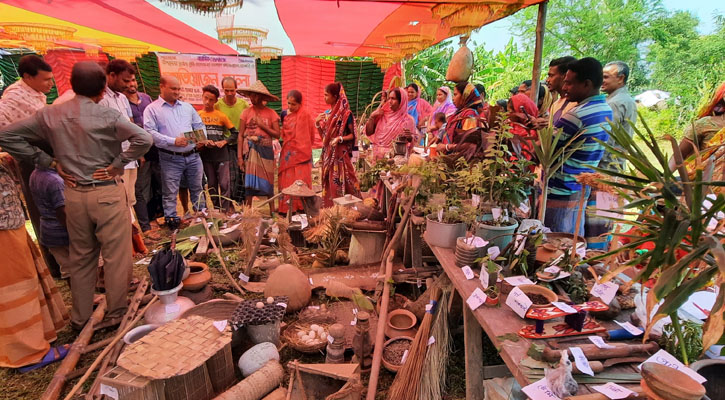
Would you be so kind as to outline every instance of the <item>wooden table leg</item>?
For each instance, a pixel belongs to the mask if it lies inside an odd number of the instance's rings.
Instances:
[[[466,400],[482,400],[484,397],[483,380],[483,363],[482,340],[482,329],[475,318],[472,312],[465,302],[463,304],[464,328],[465,363],[466,379]]]

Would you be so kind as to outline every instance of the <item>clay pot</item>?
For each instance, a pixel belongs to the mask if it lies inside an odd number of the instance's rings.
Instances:
[[[492,307],[498,305],[499,303],[500,296],[497,294],[493,298],[491,295],[487,295],[487,297],[484,304],[487,306],[491,306]]]
[[[646,394],[653,394],[662,398],[672,400],[694,400],[701,399],[706,393],[705,387],[684,373],[673,368],[650,362],[642,364],[642,386]]]
[[[414,338],[406,336],[395,337],[391,338],[384,343],[383,348],[383,354],[382,361],[383,365],[386,369],[392,373],[396,373],[402,368],[403,364],[397,365],[391,363],[385,360],[385,352],[387,347],[391,344],[397,341],[402,340],[408,341],[412,344]]]
[[[558,301],[558,296],[551,290],[541,286],[537,285],[519,285],[518,288],[522,291],[528,296],[532,294],[543,295],[549,302],[545,304],[532,304],[531,308],[542,308],[550,306],[551,302]]]
[[[215,297],[211,285],[205,285],[201,290],[195,291],[188,290],[184,289],[179,292],[179,295],[188,298],[193,301],[197,305],[211,300]]]
[[[182,281],[184,286],[183,287],[184,290],[197,291],[201,289],[210,282],[211,278],[211,274],[207,265],[203,263],[197,262],[189,262],[189,266],[190,272],[188,277]]]
[[[398,309],[388,313],[386,324],[384,332],[387,338],[392,338],[402,336],[414,337],[417,331],[416,327],[417,319],[412,312],[402,309]]]

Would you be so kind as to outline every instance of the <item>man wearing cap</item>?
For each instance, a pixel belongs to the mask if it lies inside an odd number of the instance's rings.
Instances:
[[[205,210],[205,200],[202,189],[203,165],[194,142],[186,138],[195,130],[205,130],[205,126],[199,115],[191,104],[179,100],[181,89],[178,79],[172,76],[162,76],[160,80],[160,96],[144,110],[144,128],[153,135],[154,143],[159,151],[159,164],[161,169],[163,206],[167,227],[172,230],[178,228],[181,219],[177,216],[177,197],[182,176],[186,178],[191,196],[191,200],[195,211]]]

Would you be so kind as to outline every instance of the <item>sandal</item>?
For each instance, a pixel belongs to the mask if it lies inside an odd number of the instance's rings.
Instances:
[[[19,368],[19,372],[24,373],[47,366],[48,365],[61,360],[65,358],[70,348],[69,344],[60,346],[52,347],[45,355],[40,362],[27,366]]]

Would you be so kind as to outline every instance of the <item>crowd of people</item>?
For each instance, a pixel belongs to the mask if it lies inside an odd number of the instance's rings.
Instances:
[[[136,225],[142,234],[157,240],[161,236],[154,220],[161,215],[168,230],[177,229],[183,220],[210,207],[233,214],[232,201],[251,205],[254,198],[272,198],[278,192],[300,180],[312,188],[313,142],[322,139],[322,154],[319,164],[324,207],[332,206],[334,199],[347,194],[362,197],[353,161],[358,135],[363,133],[371,138],[374,159],[385,158],[396,138],[405,137],[413,144],[437,148],[438,153],[454,152],[463,134],[473,128],[487,126],[496,110],[507,110],[508,126],[522,144],[521,156],[533,159],[531,144],[537,140],[537,131],[550,126],[563,132],[562,144],[576,137],[582,144],[550,179],[545,226],[553,231],[573,233],[578,215],[583,215],[580,199],[596,202],[596,196],[577,182],[576,176],[597,166],[620,169],[624,164],[602,147],[612,123],[620,125],[630,133],[637,116],[635,102],[627,90],[629,66],[617,60],[603,65],[594,58],[561,57],[550,61],[545,84],[538,87],[537,103],[532,100],[533,83],[527,80],[511,90],[511,97],[489,105],[483,85],[464,82],[438,88],[433,105],[426,101],[415,83],[381,92],[382,100],[360,133],[342,84],[328,83],[323,92],[328,111],[313,116],[300,90],[287,92],[281,116],[266,104],[280,100],[259,81],[242,89],[232,77],[222,79],[221,89],[211,85],[202,87],[203,106],[199,111],[180,97],[181,83],[174,76],[162,76],[157,100],[138,90],[134,66],[116,58],[103,67],[91,61],[74,64],[70,81],[72,88],[47,107],[46,96],[53,86],[52,68],[40,58],[32,55],[21,58],[18,69],[21,79],[6,89],[0,99],[0,148],[11,155],[0,162],[0,185],[3,189],[0,213],[0,234],[8,252],[1,264],[5,276],[0,304],[0,366],[31,369],[64,357],[67,347],[50,348],[57,331],[70,322],[73,329],[81,330],[92,314],[97,279],[104,277],[107,312],[101,326],[116,326],[125,312],[128,288],[132,280],[132,251]],[[725,83],[688,130],[681,146],[684,156],[725,141]],[[73,303],[69,316],[39,251],[25,230],[25,217],[20,194],[39,216],[39,243],[58,261],[61,277],[69,279]],[[585,215],[579,234],[586,237],[592,247],[606,248],[607,221]],[[270,200],[269,212],[284,214],[304,209],[301,201],[283,196],[277,206]],[[212,202],[207,206],[206,186]],[[275,157],[277,141],[282,143]]]

